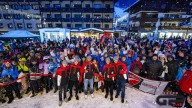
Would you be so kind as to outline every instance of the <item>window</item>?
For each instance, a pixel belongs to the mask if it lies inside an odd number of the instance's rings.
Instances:
[[[105,24],[105,28],[108,29],[109,28],[109,24]]]
[[[28,14],[29,15],[24,15],[24,18],[27,19],[31,19],[32,17],[32,16]]]
[[[171,25],[175,27],[177,25],[174,23]]]
[[[0,28],[3,28],[3,23],[0,23]]]
[[[13,15],[14,19],[21,19],[23,17],[19,14],[15,14]]]
[[[111,16],[109,15],[105,15],[105,18],[109,18]]]
[[[22,5],[22,8],[25,10],[29,10],[31,6],[26,4],[27,5]]]
[[[96,15],[95,13],[94,18],[101,18],[101,15],[97,14]]]
[[[40,19],[41,17],[41,16],[37,14],[32,17],[35,19]]]
[[[101,28],[101,24],[94,24],[94,28]]]
[[[75,28],[81,28],[82,26],[82,24],[75,24]]]
[[[11,19],[12,18],[11,14],[3,14],[4,19]]]
[[[90,14],[86,14],[86,18],[90,18]]]
[[[33,9],[35,10],[39,10],[39,5],[33,5]]]
[[[38,28],[42,28],[42,26],[39,22],[38,24],[36,24],[37,29]]]
[[[66,18],[70,18],[70,14],[66,14]]]
[[[59,4],[53,4],[54,8],[61,8],[61,5]]]
[[[110,4],[106,4],[105,6],[106,8],[110,8]]]
[[[13,28],[13,24],[11,23],[9,23],[8,26],[8,28]]]
[[[81,14],[76,14],[75,13],[74,18],[81,18]]]
[[[67,24],[67,28],[71,28],[71,24]]]
[[[53,27],[52,23],[48,23],[48,27],[51,28]]]
[[[51,18],[51,14],[47,14],[47,18]]]
[[[90,28],[90,24],[86,24],[86,28]]]
[[[94,8],[102,8],[102,4],[94,4]]]
[[[55,18],[62,18],[61,14],[55,14]]]
[[[90,4],[85,4],[85,8],[90,8]]]
[[[76,4],[74,4],[74,8],[82,8],[82,5]]]
[[[146,28],[147,27],[151,27],[151,23],[145,23]]]
[[[62,28],[62,24],[56,24],[56,27]]]
[[[17,28],[21,29],[22,27],[22,23],[17,23]]]
[[[65,4],[65,8],[70,8],[70,5],[69,4]]]
[[[27,23],[27,28],[32,28],[32,24],[31,23]]]
[[[16,4],[12,5],[11,4],[11,8],[15,10],[17,10],[21,9],[21,6]]]
[[[50,8],[50,4],[45,4],[45,8]]]

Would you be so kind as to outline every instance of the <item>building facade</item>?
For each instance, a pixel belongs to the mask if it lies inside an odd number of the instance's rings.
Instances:
[[[6,32],[10,30],[14,30],[23,29],[28,30],[34,32],[38,32],[38,29],[43,28],[66,28],[73,29],[90,28],[111,29],[113,28],[114,2],[115,4],[116,0],[9,0],[9,2],[6,0],[1,0],[0,3],[0,31],[1,33]]]
[[[139,33],[141,37],[146,36],[155,35],[156,32],[158,32],[158,37],[162,38],[166,36],[167,38],[171,36],[181,36],[186,38],[190,35],[192,35],[191,33],[192,31],[192,27],[185,25],[189,25],[189,20],[192,16],[191,7],[192,6],[190,1],[188,0],[158,0],[160,1],[154,0],[138,0],[136,3],[126,9],[126,11],[130,13],[128,26],[128,30],[131,32],[139,32]]]

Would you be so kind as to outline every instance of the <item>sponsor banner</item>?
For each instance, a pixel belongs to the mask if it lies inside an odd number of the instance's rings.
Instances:
[[[147,79],[139,76],[131,72],[130,71],[128,77],[129,83],[129,84],[138,89],[146,93],[149,93],[154,95],[158,95],[162,94],[165,88],[169,82],[157,81]]]

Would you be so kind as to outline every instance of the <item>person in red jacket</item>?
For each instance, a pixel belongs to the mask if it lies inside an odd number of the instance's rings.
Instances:
[[[192,67],[191,65],[190,70],[186,71],[183,75],[181,79],[179,80],[178,84],[180,88],[180,90],[186,94],[186,96],[185,94],[186,98],[190,95],[192,95]],[[185,103],[185,107],[187,108],[191,108],[190,105],[190,104],[186,99]]]
[[[62,95],[64,89],[64,98],[65,100],[67,96],[66,95],[68,86],[68,82],[69,78],[68,79],[69,73],[69,67],[66,60],[65,59],[62,63],[62,64],[56,71],[57,76],[58,74],[57,80],[58,82],[57,83],[59,90],[59,106],[63,105],[62,104]]]
[[[137,57],[135,61],[131,64],[130,71],[138,75],[139,75],[141,70],[142,70],[142,64],[140,60],[140,57]]]
[[[82,78],[80,77],[82,77],[80,71],[81,67],[78,61],[80,60],[76,58],[74,60],[74,64],[71,64],[70,67],[69,75],[70,79],[69,77],[69,83],[70,95],[68,99],[68,101],[70,101],[72,97],[72,89],[74,85],[75,87],[76,93],[75,98],[76,96],[76,100],[79,100],[78,92],[78,88],[79,84],[80,83]]]
[[[190,87],[192,90],[192,67],[191,65],[190,70],[186,71],[183,75],[181,79],[179,80],[178,85],[179,85],[181,90],[184,92],[188,94],[192,94],[192,91],[190,91]]]
[[[102,70],[103,72],[102,71],[104,79],[104,84],[106,91],[105,98],[107,98],[109,93],[109,89],[110,91],[110,100],[113,101],[113,95],[114,81],[116,75],[115,72],[115,68],[113,64],[111,63],[110,62],[110,58],[106,58],[106,63],[103,68]]]
[[[91,56],[87,56],[87,62],[84,63],[81,69],[81,75],[83,76],[84,80],[84,89],[85,99],[87,99],[88,89],[88,83],[90,86],[90,93],[92,98],[94,97],[93,93],[94,92],[93,89],[94,80],[93,82],[94,74],[94,69],[93,71],[94,67],[92,61],[92,57]]]
[[[124,103],[125,93],[125,84],[127,79],[127,75],[128,71],[126,65],[120,61],[118,56],[115,56],[114,59],[114,63],[116,71],[116,81],[117,89],[117,93],[115,97],[115,98],[119,98],[118,97],[120,93],[121,90],[121,102]]]

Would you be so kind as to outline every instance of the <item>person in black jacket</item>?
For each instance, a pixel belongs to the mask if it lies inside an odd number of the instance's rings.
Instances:
[[[181,52],[179,52],[179,57],[181,57],[177,60],[174,60],[174,57],[172,55],[168,55],[167,60],[168,58],[168,62],[166,64],[168,68],[168,73],[165,74],[165,80],[168,81],[174,81],[176,78],[178,70],[178,66],[183,62],[185,61],[184,58],[184,54]]]
[[[42,77],[40,75],[41,73],[39,69],[39,65],[36,58],[32,58],[31,60],[30,69],[29,67],[30,79],[30,85],[32,93],[32,96],[30,97],[33,97],[37,95],[38,93],[42,93],[43,91],[41,82],[40,78]]]
[[[157,54],[153,54],[152,58],[153,59],[145,63],[147,64],[145,66],[144,64],[143,71],[146,73],[144,74],[148,74],[145,76],[149,79],[156,80],[158,80],[160,75],[161,75],[163,71],[163,67],[161,61],[158,60],[158,55]]]

